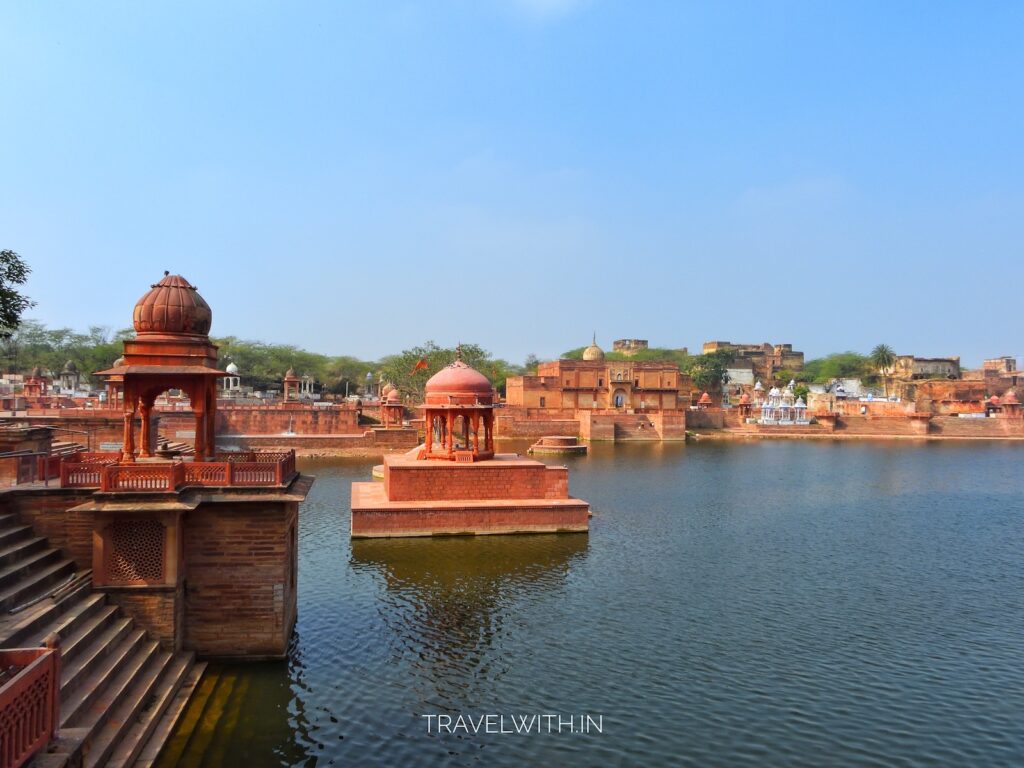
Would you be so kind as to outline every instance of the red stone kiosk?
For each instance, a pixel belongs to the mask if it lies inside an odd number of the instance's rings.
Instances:
[[[458,359],[431,378],[426,384],[424,410],[426,439],[423,445],[404,455],[385,456],[382,482],[353,483],[351,494],[351,534],[353,538],[376,538],[438,535],[579,532],[588,531],[589,504],[568,495],[568,469],[563,466],[551,466],[515,455],[495,454],[493,437],[494,391],[487,378]]]
[[[195,288],[182,277],[166,273],[136,304],[133,318],[136,338],[124,341],[124,354],[116,367],[100,372],[96,375],[118,378],[122,384],[124,420],[122,460],[130,463],[136,459],[135,418],[141,416],[141,437],[137,452],[140,458],[150,458],[155,454],[156,436],[152,426],[152,411],[155,399],[169,389],[179,389],[188,395],[195,418],[195,456],[200,461],[213,458],[215,451],[216,392],[218,379],[226,374],[217,368],[217,347],[208,339],[213,317],[211,309]]]
[[[120,452],[82,454],[61,466],[61,486],[64,491],[90,494],[85,501],[63,513],[76,521],[76,536],[67,546],[70,556],[92,564],[92,581],[167,649],[209,657],[284,658],[296,615],[296,584],[298,507],[312,483],[296,471],[294,452],[217,452],[215,446],[216,388],[222,373],[217,367],[217,348],[209,338],[213,311],[195,288],[181,276],[167,274],[134,305],[135,338],[124,342],[124,355],[113,368],[99,373],[123,388],[124,438]],[[195,427],[195,457],[164,457],[157,454],[154,400],[168,389],[180,389],[189,396]]]

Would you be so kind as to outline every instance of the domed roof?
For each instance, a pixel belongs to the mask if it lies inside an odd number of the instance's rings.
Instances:
[[[386,397],[395,389],[389,382],[385,382],[381,389],[381,397]]]
[[[196,289],[182,277],[164,272],[165,276],[146,293],[137,303],[134,309],[133,318],[135,330],[139,333],[182,334],[208,335],[212,324],[212,310]]]
[[[993,395],[989,398],[988,402],[992,405],[999,405],[1000,401],[1000,399],[997,395]]]
[[[289,367],[285,374],[284,379],[296,379],[297,377],[295,372],[293,368]]]
[[[744,405],[750,404],[751,400],[749,393],[743,393],[739,399],[739,404]]]
[[[756,391],[763,391],[763,386],[760,380],[757,380],[755,384],[754,389]]]
[[[582,354],[582,359],[585,361],[604,361],[605,357],[604,351],[596,344],[596,332],[591,345],[585,348]]]
[[[225,372],[232,375],[235,375],[239,373],[238,366],[234,362],[230,362],[226,367]]]
[[[387,395],[387,401],[390,403],[400,403],[400,392],[396,389],[392,389]]]
[[[712,400],[708,392],[705,391],[700,397],[698,401],[699,404],[711,404]]]
[[[43,377],[44,373],[42,368],[37,365],[30,370],[29,376],[35,378],[39,378]]]
[[[78,372],[77,366],[75,364],[72,360],[68,360],[65,364],[62,371],[64,373],[68,373],[72,374]]]
[[[462,361],[460,357],[430,378],[425,385],[426,402],[436,404],[479,402],[483,404],[491,404],[493,397],[493,391],[491,383],[486,377]]]
[[[1018,398],[1014,390],[1011,389],[1004,393],[1002,401],[1003,404],[1020,404]]]

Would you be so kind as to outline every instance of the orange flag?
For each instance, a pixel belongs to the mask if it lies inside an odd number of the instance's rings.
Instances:
[[[428,364],[426,360],[421,358],[415,365],[412,370],[412,374],[415,374],[417,371],[428,368]]]

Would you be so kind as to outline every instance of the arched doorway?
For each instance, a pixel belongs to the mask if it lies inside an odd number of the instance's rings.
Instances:
[[[613,404],[615,408],[621,408],[625,407],[626,399],[626,392],[622,389],[616,389],[613,395]]]

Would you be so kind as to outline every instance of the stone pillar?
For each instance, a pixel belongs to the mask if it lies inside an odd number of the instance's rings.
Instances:
[[[134,411],[126,411],[124,414],[124,425],[122,455],[122,461],[127,462],[134,462]]]
[[[140,443],[140,457],[147,458],[152,456],[152,446],[151,423],[151,405],[144,398],[140,403],[141,428]]]

